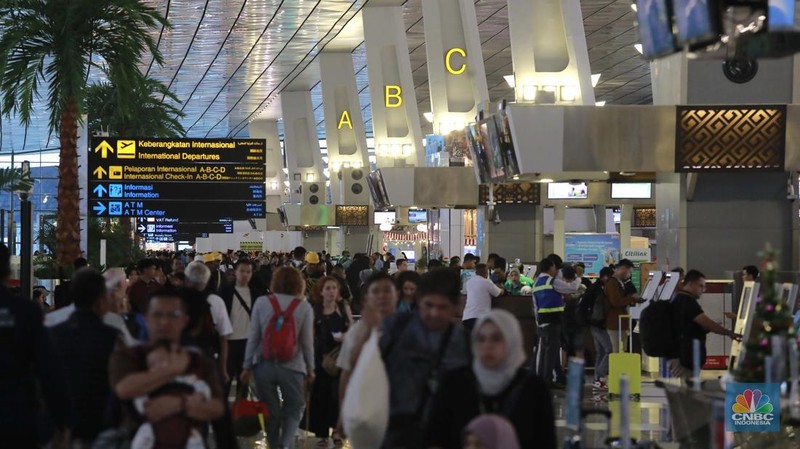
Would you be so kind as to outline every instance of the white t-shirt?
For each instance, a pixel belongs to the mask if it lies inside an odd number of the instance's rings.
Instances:
[[[47,327],[53,327],[58,325],[68,320],[71,315],[76,309],[74,304],[69,304],[69,305],[57,310],[50,312],[45,315],[45,319],[44,324]]]
[[[210,306],[210,310],[215,327],[220,336],[225,337],[229,337],[233,332],[232,326],[224,301],[218,295],[212,294],[208,296],[207,300]]]
[[[488,279],[478,275],[474,275],[466,284],[467,297],[462,319],[465,320],[479,318],[487,314],[491,311],[491,299],[500,295],[503,291]]]
[[[250,321],[250,317],[235,294],[233,294],[230,319],[232,324],[233,332],[229,340],[246,340],[248,337],[248,330]],[[251,299],[251,295],[249,287],[235,287],[235,290],[249,307],[252,303]]]

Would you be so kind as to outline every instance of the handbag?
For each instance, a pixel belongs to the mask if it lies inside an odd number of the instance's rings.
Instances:
[[[248,395],[244,398],[238,398],[233,404],[231,408],[231,413],[233,421],[235,435],[242,437],[252,437],[265,430],[264,420],[269,416],[269,412],[265,403],[256,399],[248,386]]]
[[[336,364],[338,358],[341,350],[341,345],[337,345],[334,349],[323,355],[322,366],[325,372],[330,376],[335,377],[339,375],[341,370]]]

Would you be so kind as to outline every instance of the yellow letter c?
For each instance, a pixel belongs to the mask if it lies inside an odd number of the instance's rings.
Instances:
[[[466,58],[466,53],[463,49],[459,48],[451,48],[447,53],[445,59],[446,68],[449,73],[455,75],[459,75],[463,73],[466,69],[466,63],[462,63],[461,67],[458,69],[454,69],[451,65],[450,61],[453,54],[457,53],[461,55],[462,57]]]

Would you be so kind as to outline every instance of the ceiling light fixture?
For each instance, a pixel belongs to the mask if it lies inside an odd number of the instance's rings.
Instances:
[[[601,106],[599,107],[605,106],[606,102],[607,101],[598,101],[594,104],[597,106]]]
[[[432,112],[427,112],[423,113],[424,118],[430,123],[434,123],[433,122],[434,117]]]
[[[598,83],[600,78],[601,78],[601,74],[592,74],[591,77],[591,83],[593,88],[597,86]]]
[[[635,49],[641,54],[643,54],[643,51],[642,44],[637,43],[637,44],[634,45]]]
[[[394,228],[393,227],[390,223],[388,223],[384,222],[386,223],[381,223],[379,227],[380,230],[385,232],[390,231]]]
[[[541,181],[539,182],[544,183],[553,183],[554,181],[553,179],[549,178],[543,178],[539,180]]]
[[[504,78],[509,87],[513,89],[515,88],[515,77],[512,73],[512,75],[505,75]]]
[[[633,3],[631,4],[631,8],[634,12],[638,12],[638,8],[636,4],[637,3]]]

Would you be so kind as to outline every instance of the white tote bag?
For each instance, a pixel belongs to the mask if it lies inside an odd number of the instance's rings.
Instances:
[[[382,444],[389,420],[389,382],[378,344],[380,332],[373,331],[365,344],[349,381],[342,408],[342,418],[344,429],[353,449],[378,449]]]

